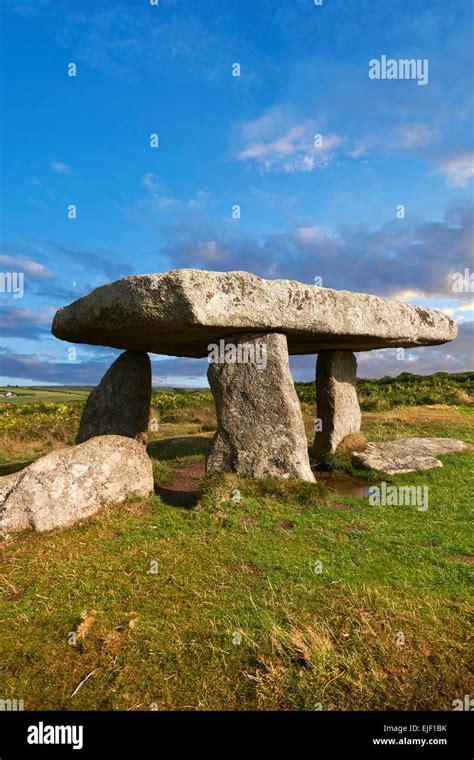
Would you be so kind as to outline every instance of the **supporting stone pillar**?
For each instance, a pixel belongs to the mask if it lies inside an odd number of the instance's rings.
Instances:
[[[338,445],[347,435],[360,432],[361,414],[356,389],[356,382],[357,362],[353,353],[345,350],[327,350],[319,353],[317,361],[316,374],[316,394],[317,416],[315,431],[314,448],[315,455],[319,456],[330,453],[334,453]]]
[[[298,479],[313,482],[315,479],[310,467],[305,430],[300,405],[289,370],[287,340],[285,335],[274,333],[250,333],[230,336],[220,341],[219,356],[212,357],[208,372],[209,383],[216,403],[218,427],[211,444],[206,464],[206,475],[218,471],[236,473],[255,478],[273,477]]]
[[[135,439],[146,445],[151,396],[151,366],[148,354],[141,352],[125,351],[112,364],[102,379],[99,385],[95,387],[89,396],[84,407],[76,442],[78,444],[97,436],[108,435],[118,435]]]

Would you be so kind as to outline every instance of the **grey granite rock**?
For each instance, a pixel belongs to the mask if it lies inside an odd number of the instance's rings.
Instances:
[[[208,373],[208,379],[216,402],[218,427],[211,444],[206,464],[206,474],[218,471],[237,473],[254,478],[274,477],[279,478],[292,478],[313,482],[314,478],[309,462],[306,436],[299,402],[289,370],[286,336],[279,334],[264,334],[230,335],[225,341],[225,346],[240,346],[254,352],[254,356],[266,354],[265,368],[260,362],[260,367],[255,363],[210,363]]]
[[[100,383],[91,393],[86,401],[81,419],[79,431],[76,442],[81,443],[95,436],[108,435],[117,435],[133,438],[145,444],[147,440],[147,432],[151,398],[151,364],[147,353],[126,351],[117,358],[106,373]]]
[[[316,456],[334,453],[339,443],[348,435],[359,433],[361,422],[361,414],[356,391],[356,379],[357,363],[354,354],[348,351],[325,351],[318,354],[316,374],[316,392],[317,414],[321,429],[317,425],[314,442],[314,452]]]
[[[180,269],[161,274],[134,275],[100,287],[56,313],[52,329],[54,336],[67,341],[179,356],[204,357],[208,352],[208,344],[235,333],[262,332],[286,333],[290,354],[316,353],[328,349],[359,351],[396,346],[407,347],[440,344],[454,339],[457,334],[456,324],[443,313],[366,294],[328,289],[288,280],[266,280],[247,272],[216,272],[188,269]]]
[[[70,525],[99,511],[102,506],[109,502],[120,502],[132,495],[146,496],[153,493],[153,481],[152,464],[142,444],[130,438],[110,435],[92,438],[82,444],[53,451],[19,472],[0,479],[0,533],[29,529],[41,531]]]
[[[352,452],[352,460],[354,465],[363,469],[370,469],[388,474],[398,474],[436,467],[442,467],[442,462],[435,457],[440,454],[447,454],[467,450],[469,446],[460,440],[447,438],[425,438],[409,437],[381,443],[369,443],[362,452]]]

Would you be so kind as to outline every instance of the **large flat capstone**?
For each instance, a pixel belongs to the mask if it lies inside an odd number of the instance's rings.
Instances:
[[[310,354],[330,349],[360,351],[389,347],[410,347],[441,344],[454,339],[457,334],[456,324],[443,313],[370,295],[322,288],[289,280],[266,280],[247,272],[215,272],[191,269],[178,269],[162,274],[134,275],[100,287],[57,312],[52,327],[54,336],[67,341],[179,356],[202,357],[208,355],[208,344],[231,334],[255,332],[284,333],[287,337],[289,354]]]

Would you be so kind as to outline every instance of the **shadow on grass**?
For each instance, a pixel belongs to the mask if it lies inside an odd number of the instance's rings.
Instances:
[[[0,477],[18,472],[22,470],[28,466],[28,465],[32,464],[34,460],[29,460],[29,461],[4,464],[0,465]]]
[[[186,437],[179,437],[156,440],[149,443],[147,447],[147,452],[151,458],[167,461],[181,456],[196,455],[206,455],[210,444],[211,438],[205,437],[188,436]]]
[[[181,507],[185,509],[192,509],[197,503],[199,495],[197,490],[182,490],[175,488],[169,488],[155,484],[155,493],[160,497],[163,502],[172,506]]]
[[[154,460],[154,470],[155,492],[165,503],[189,509],[194,507],[198,500],[198,483],[205,474],[205,468],[204,455],[207,450],[209,443],[208,439],[188,437],[190,438],[181,438],[167,439],[150,443],[147,448],[148,453]]]

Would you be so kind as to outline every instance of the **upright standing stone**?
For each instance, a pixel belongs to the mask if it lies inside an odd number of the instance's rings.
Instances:
[[[208,378],[216,402],[218,429],[212,441],[206,464],[206,475],[218,471],[237,473],[254,478],[274,477],[299,479],[314,482],[315,478],[310,467],[305,430],[299,402],[289,370],[287,340],[285,335],[274,333],[250,333],[230,336],[220,341],[221,357],[209,365]],[[250,357],[254,357],[254,361],[245,361]]]
[[[326,350],[318,354],[316,373],[316,392],[317,420],[314,444],[314,453],[318,456],[330,453],[334,453],[338,445],[347,435],[360,432],[361,414],[356,391],[356,380],[357,362],[353,353],[345,350]]]
[[[98,386],[92,391],[87,400],[83,411],[76,443],[82,443],[93,437],[105,435],[117,435],[132,438],[146,445],[151,396],[151,364],[147,353],[126,351],[117,358],[106,373]]]

